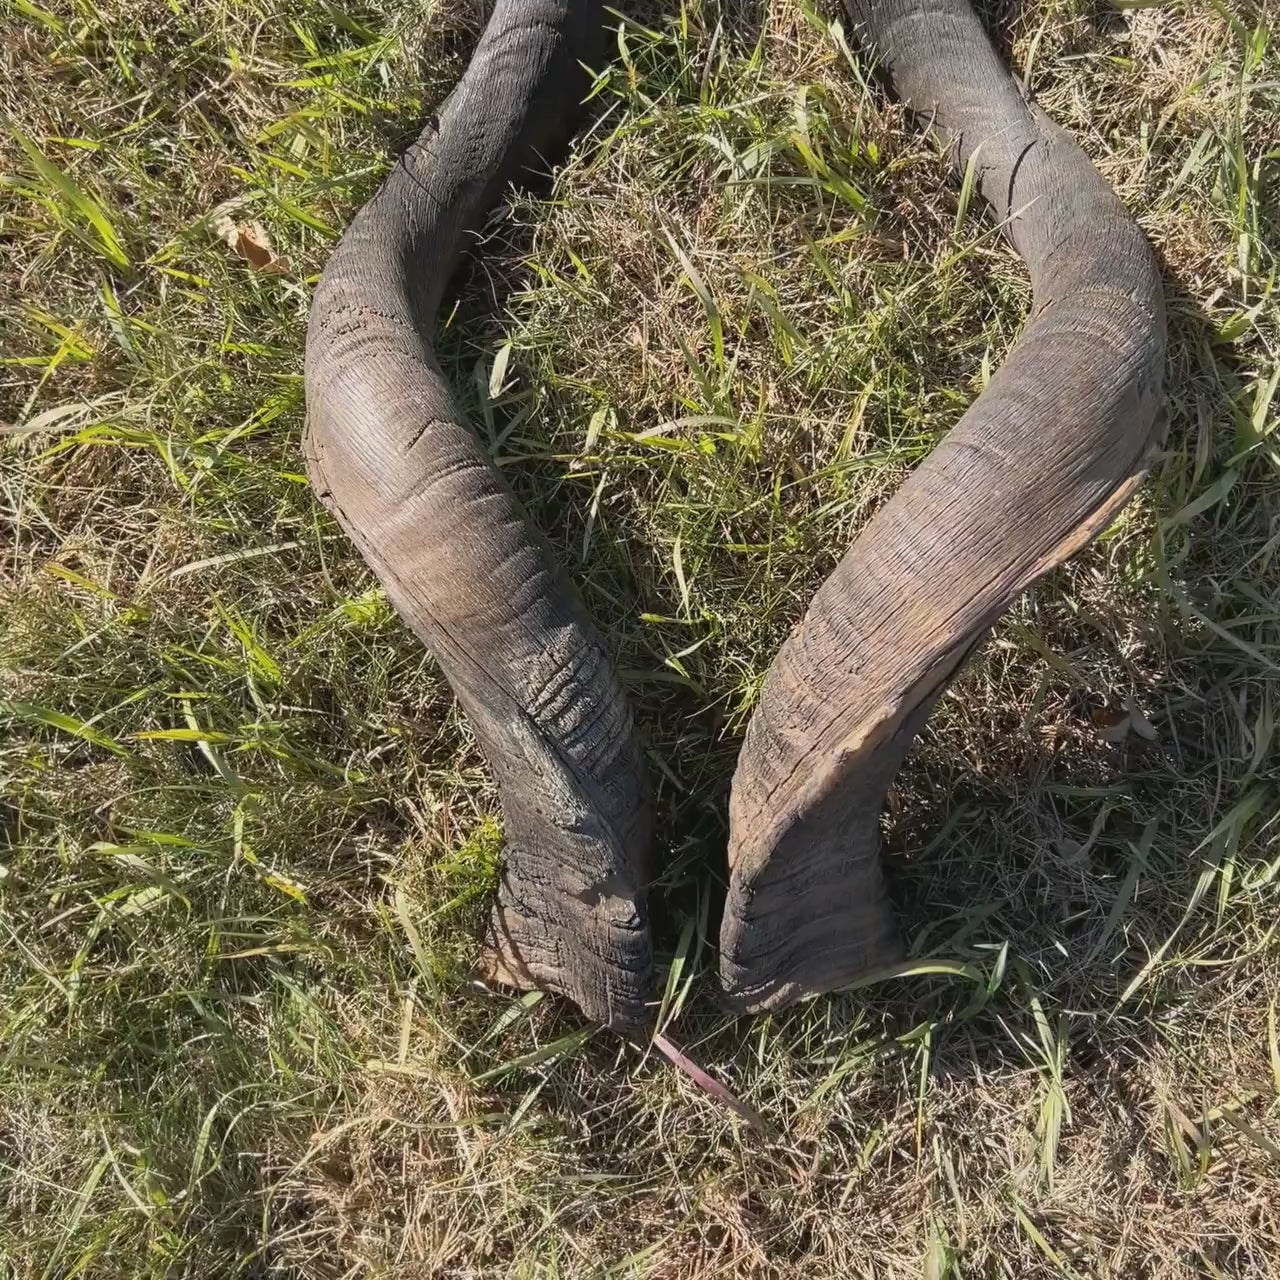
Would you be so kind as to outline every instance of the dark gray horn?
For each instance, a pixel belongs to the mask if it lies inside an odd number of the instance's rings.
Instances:
[[[541,169],[567,139],[589,83],[580,64],[596,50],[604,11],[594,0],[499,0],[460,84],[347,229],[321,277],[312,306],[306,346],[307,455],[312,484],[382,583],[397,611],[434,655],[468,716],[496,778],[505,821],[505,869],[485,940],[482,967],[488,977],[518,987],[536,986],[567,994],[592,1018],[620,1029],[639,1025],[652,964],[644,900],[651,832],[643,762],[619,680],[579,597],[466,422],[433,355],[432,336],[443,291],[461,255],[508,181],[523,171]]]
[[[1166,331],[1160,276],[1147,240],[1076,143],[1022,96],[966,0],[845,0],[859,36],[876,52],[903,102],[951,144],[960,168],[973,161],[981,191],[1028,266],[1035,296],[1031,317],[1014,350],[960,422],[874,518],[821,589],[771,666],[738,763],[730,805],[730,888],[721,934],[721,978],[729,1005],[743,1012],[778,1008],[806,995],[836,989],[897,957],[899,942],[880,863],[879,821],[887,789],[935,701],[997,618],[1027,586],[1094,538],[1135,492],[1161,430]]]

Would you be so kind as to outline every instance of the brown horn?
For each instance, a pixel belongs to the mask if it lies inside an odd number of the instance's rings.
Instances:
[[[541,986],[570,995],[590,1017],[619,1028],[639,1024],[652,963],[644,903],[650,828],[642,758],[618,678],[581,601],[464,419],[432,352],[431,337],[443,290],[471,237],[512,175],[539,165],[566,137],[589,83],[580,66],[601,30],[602,8],[593,0],[498,0],[474,55],[456,90],[349,227],[320,278],[311,312],[306,349],[307,455],[313,484],[385,587],[399,614],[432,651],[469,718],[497,780],[505,820],[506,864],[486,940],[483,967],[490,977],[517,986]]]
[[[959,167],[974,163],[981,190],[1027,264],[1035,294],[1031,317],[1013,352],[960,422],[874,518],[821,589],[771,666],[739,760],[730,801],[730,887],[721,933],[721,978],[729,1005],[743,1012],[779,1008],[808,994],[832,990],[897,957],[898,938],[879,859],[879,819],[888,786],[938,696],[994,622],[1029,584],[1097,536],[1136,490],[1161,424],[1165,321],[1159,272],[1145,237],[1076,143],[1022,96],[965,0],[846,0],[846,8],[908,106],[952,144]]]

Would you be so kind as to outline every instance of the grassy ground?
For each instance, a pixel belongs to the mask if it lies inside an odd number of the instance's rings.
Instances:
[[[309,289],[339,230],[463,63],[480,14],[397,0],[332,7],[322,0],[9,0],[0,34],[0,422],[0,824],[0,1277],[951,1276],[1280,1276],[1280,840],[1280,656],[1277,258],[1280,254],[1280,36],[1247,0],[1108,8],[1079,0],[1031,0],[990,14],[1007,56],[1138,213],[1166,265],[1172,325],[1170,442],[1139,499],[1107,537],[1020,602],[941,706],[894,792],[888,848],[908,941],[930,971],[748,1024],[717,1013],[710,980],[729,773],[769,657],[862,521],[960,414],[1015,339],[1029,300],[1023,271],[823,12],[696,3],[623,25],[597,100],[602,113],[545,198],[516,197],[464,288],[443,344],[481,432],[569,563],[627,675],[657,781],[662,878],[654,901],[671,1036],[764,1116],[773,1134],[761,1139],[652,1055],[587,1030],[558,1002],[474,991],[467,976],[502,837],[487,771],[443,684],[300,475],[301,352]],[[262,224],[281,270],[260,273],[221,238],[224,218]]]

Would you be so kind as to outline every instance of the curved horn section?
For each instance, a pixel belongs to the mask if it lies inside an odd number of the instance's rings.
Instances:
[[[1032,316],[1013,352],[960,422],[875,517],[818,593],[767,675],[737,767],[730,804],[730,889],[721,931],[721,976],[728,1002],[742,1012],[779,1008],[807,994],[832,990],[897,957],[898,940],[879,862],[879,817],[889,784],[938,696],[994,622],[1029,584],[1097,536],[1134,492],[1160,428],[1166,327],[1159,273],[1146,239],[1076,143],[1022,96],[965,0],[846,0],[846,6],[906,103],[953,144],[960,167],[974,157],[982,191],[1028,266],[1034,290]]]
[[[307,455],[312,484],[380,579],[397,611],[434,654],[468,716],[496,777],[505,818],[506,866],[485,942],[483,971],[509,985],[545,987],[569,995],[592,1018],[621,1029],[640,1023],[652,958],[644,904],[650,825],[642,760],[626,701],[603,644],[575,592],[468,426],[433,355],[431,339],[443,290],[462,251],[508,179],[566,141],[587,83],[580,66],[601,30],[597,0],[499,0],[459,86],[347,230],[321,277],[311,310],[306,349]]]

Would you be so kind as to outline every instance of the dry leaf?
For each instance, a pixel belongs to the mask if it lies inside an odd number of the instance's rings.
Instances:
[[[286,274],[290,268],[287,260],[277,257],[272,250],[269,237],[264,227],[256,221],[236,224],[234,239],[228,238],[229,246],[256,270],[264,274]]]
[[[275,255],[268,233],[263,225],[256,220],[236,222],[224,208],[216,212],[212,220],[213,228],[236,255],[250,264],[253,269],[263,274],[272,275],[286,275],[290,269],[289,260]]]
[[[1127,738],[1129,731],[1129,718],[1126,712],[1112,708],[1103,707],[1093,709],[1090,714],[1091,720],[1104,740],[1111,743],[1122,743]]]
[[[1158,733],[1154,725],[1142,713],[1131,707],[1129,714],[1129,721],[1131,729],[1140,737],[1147,741],[1152,742],[1156,741]]]
[[[1148,742],[1155,742],[1159,734],[1151,721],[1126,700],[1123,709],[1107,708],[1097,708],[1091,711],[1091,719],[1099,734],[1105,741],[1115,744],[1124,743],[1131,733]]]

